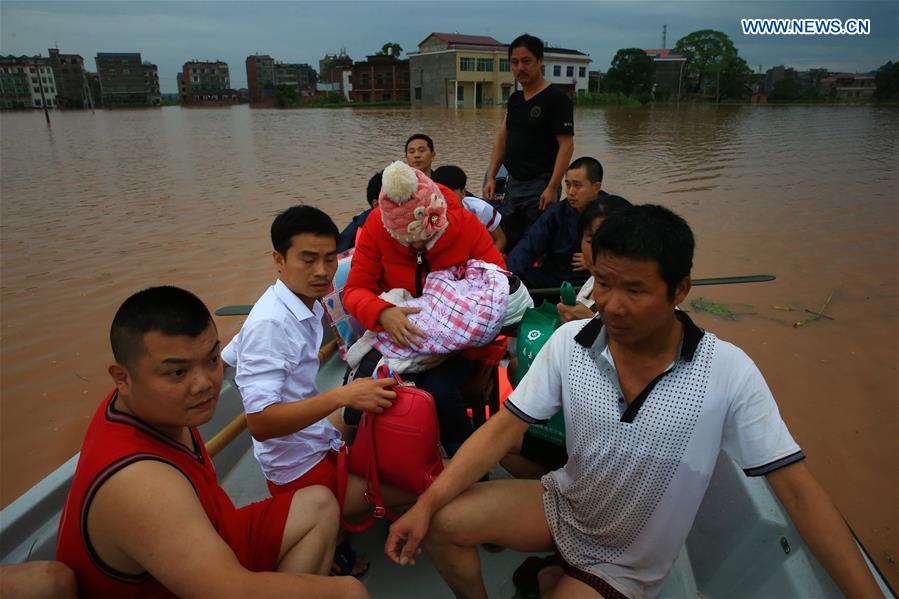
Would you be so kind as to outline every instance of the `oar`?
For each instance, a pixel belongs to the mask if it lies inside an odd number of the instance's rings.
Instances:
[[[214,312],[216,316],[248,315],[254,305],[230,305],[219,308]]]
[[[692,279],[692,286],[735,284],[772,281],[777,278],[772,275],[747,275],[743,276],[708,278]],[[219,308],[215,312],[216,316],[248,315],[253,306],[251,305],[231,305]],[[544,299],[559,296],[559,288],[542,288],[529,290],[531,296],[535,299]]]
[[[734,284],[772,281],[777,278],[772,275],[748,275],[744,276],[726,277],[693,279],[691,282],[692,286],[711,285]]]
[[[746,275],[743,276],[708,278],[693,279],[691,282],[692,286],[713,285],[733,284],[774,281],[776,277],[772,275]],[[546,299],[559,297],[559,288],[539,288],[529,290],[530,294],[535,300],[540,299]]]

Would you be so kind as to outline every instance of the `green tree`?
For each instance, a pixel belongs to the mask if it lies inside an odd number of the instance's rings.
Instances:
[[[644,50],[637,48],[627,48],[618,50],[611,63],[610,69],[603,80],[603,91],[610,92],[617,92],[635,96],[651,92],[653,83],[654,65],[651,57],[646,54]]]
[[[800,99],[802,92],[800,85],[792,78],[784,78],[775,82],[771,92],[768,96],[768,102],[773,103],[786,103],[798,101]]]
[[[390,56],[399,59],[403,51],[403,49],[400,44],[393,42],[388,42],[383,45],[382,48],[376,55],[383,56]]]
[[[874,96],[877,100],[895,100],[899,99],[899,62],[895,63],[889,62],[879,68],[875,77],[876,89]]]
[[[688,89],[694,93],[714,94],[717,99],[721,97],[734,97],[742,95],[747,78],[752,73],[743,59],[738,56],[738,52],[729,37],[724,33],[713,30],[701,30],[689,34],[677,41],[674,51],[687,57],[688,61],[684,70],[684,76]]]
[[[275,90],[275,102],[278,107],[283,108],[290,107],[298,105],[298,96],[296,88],[283,84],[279,84]]]

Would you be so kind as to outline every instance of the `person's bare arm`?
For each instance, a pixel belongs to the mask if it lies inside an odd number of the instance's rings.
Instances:
[[[882,595],[859,550],[849,529],[824,490],[808,470],[804,462],[797,462],[768,474],[766,478],[803,538],[818,559],[847,597],[878,597]]]
[[[489,232],[493,241],[494,245],[498,251],[502,252],[503,248],[504,248],[507,241],[507,238],[500,226],[497,226],[494,230]]]
[[[594,314],[591,309],[579,302],[576,302],[575,305],[570,306],[560,302],[557,305],[557,310],[562,324],[566,323],[573,320],[588,319],[593,318]]]
[[[93,544],[104,561],[114,567],[147,571],[170,591],[181,597],[255,597],[338,596],[343,590],[330,578],[316,575],[269,572],[251,572],[242,566],[230,548],[212,526],[189,481],[171,465],[155,461],[141,461],[122,469],[102,485],[90,507],[88,530]]]
[[[558,191],[560,189],[562,180],[571,162],[573,154],[573,135],[567,135],[557,134],[556,137],[559,147],[550,181],[540,197],[540,210],[545,209],[548,205],[559,200]]]
[[[484,198],[491,201],[494,199],[495,183],[495,179],[503,160],[504,156],[507,134],[506,120],[504,118],[503,122],[497,133],[491,155],[490,163],[486,181],[483,190]]]
[[[433,515],[479,479],[517,444],[528,427],[528,423],[519,418],[506,409],[499,412],[477,430],[462,446],[446,468],[410,510],[391,526],[389,536],[385,544],[385,551],[390,559],[402,565],[413,562],[419,545],[426,535]]]
[[[379,413],[390,406],[396,395],[390,388],[397,382],[391,378],[380,379],[360,378],[344,386],[333,389],[313,397],[290,403],[274,403],[259,412],[247,414],[247,428],[255,440],[262,441],[295,433],[326,417],[334,411],[347,406],[360,411]]]

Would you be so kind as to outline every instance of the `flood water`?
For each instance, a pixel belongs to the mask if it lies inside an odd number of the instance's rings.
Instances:
[[[0,323],[0,501],[4,506],[73,454],[100,399],[110,388],[108,326],[122,299],[145,286],[173,283],[196,292],[210,307],[253,302],[274,279],[267,228],[276,212],[301,201],[327,210],[341,227],[366,206],[363,193],[370,174],[403,155],[403,142],[411,132],[426,131],[435,139],[438,164],[458,164],[480,187],[501,109],[459,110],[363,109],[278,111],[226,108],[54,113],[50,130],[39,113],[0,114]],[[895,588],[898,582],[897,475],[897,168],[899,161],[899,109],[866,107],[663,107],[577,110],[575,156],[596,155],[605,166],[604,189],[638,202],[664,203],[687,218],[698,237],[694,277],[775,274],[776,282],[694,288],[690,296],[724,304],[739,315],[731,321],[686,306],[700,325],[741,346],[757,362],[773,390],[787,423],[808,457],[808,464]],[[223,341],[238,331],[241,318],[217,318]],[[819,310],[832,293],[827,316],[798,329],[792,324]]]

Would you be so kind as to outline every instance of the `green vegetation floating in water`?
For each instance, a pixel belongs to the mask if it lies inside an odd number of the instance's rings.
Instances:
[[[724,305],[704,300],[703,298],[699,298],[691,300],[690,304],[694,309],[712,314],[728,320],[736,320],[737,314],[733,312]]]
[[[636,97],[615,93],[591,93],[574,96],[574,104],[578,106],[639,106],[643,103]]]
[[[806,312],[813,314],[813,316],[796,322],[792,325],[796,328],[799,328],[822,318],[833,320],[833,318],[824,314],[825,311],[833,299],[834,291],[831,291],[820,310],[816,312],[806,309]]]

